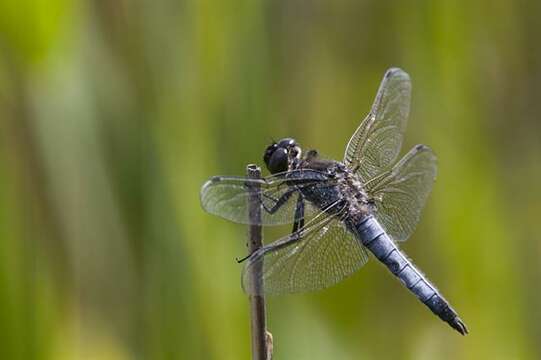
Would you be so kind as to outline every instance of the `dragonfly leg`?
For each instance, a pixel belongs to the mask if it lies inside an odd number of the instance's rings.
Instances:
[[[292,235],[299,230],[302,230],[304,226],[304,198],[303,196],[300,192],[299,195],[296,206],[294,222],[292,231]]]
[[[235,258],[235,259],[237,263],[241,263],[248,259],[253,253],[247,255],[246,256],[239,259],[240,258]]]
[[[243,261],[249,258],[258,258],[269,252],[273,251],[278,250],[291,244],[301,240],[301,236],[304,225],[304,199],[303,194],[299,193],[296,206],[294,222],[293,227],[291,234],[288,238],[281,241],[269,244],[257,250],[251,254],[240,260]]]
[[[255,251],[249,255],[241,259],[237,260],[239,263],[244,261],[248,259],[251,261],[255,261],[270,252],[276,251],[280,249],[288,246],[292,244],[301,240],[301,235],[299,231],[293,233],[288,237],[281,241],[269,244],[262,247]]]
[[[277,200],[267,195],[263,195],[277,202],[269,209],[262,200],[261,204],[264,210],[270,214],[274,214],[279,209],[286,203],[296,190],[295,189],[291,189],[286,192]],[[301,199],[301,195],[299,195],[299,199],[297,202],[297,207],[295,210],[295,223],[293,226],[293,230],[301,224],[301,229],[304,225],[304,219],[300,219],[296,216],[304,217],[304,202],[299,203]],[[242,258],[238,258],[234,259],[240,264],[253,255],[258,251],[255,251]],[[303,208],[298,209],[300,205]],[[261,250],[265,248],[265,247],[258,249]]]
[[[282,248],[290,245],[302,239],[301,235],[304,228],[304,197],[300,192],[297,200],[297,204],[295,208],[295,219],[293,223],[293,230],[291,230],[291,235],[286,239],[282,241],[266,245],[241,260],[245,260],[251,257],[260,257],[271,251],[278,250]]]
[[[274,244],[271,244],[264,246],[249,254],[242,258],[236,258],[237,263],[241,263],[253,257],[259,257],[266,253],[267,252],[272,250],[272,245]]]
[[[288,244],[270,244],[261,248],[242,258],[236,258],[237,264],[243,262],[252,257],[260,256],[265,253],[284,246],[301,239],[300,232],[304,227],[304,198],[300,192],[297,201],[297,205],[295,209],[295,218],[293,224],[293,228],[290,239],[286,243]],[[261,204],[267,213],[271,214],[275,213],[278,209],[286,203],[296,190],[297,189],[291,189],[283,194],[272,208],[267,208],[263,202]]]
[[[300,192],[297,200],[293,228],[291,234],[288,238],[282,241],[269,244],[264,246],[248,256],[250,258],[253,254],[255,258],[256,257],[263,255],[267,252],[277,250],[300,240],[301,240],[301,234],[304,227],[304,197]]]
[[[299,195],[296,206],[294,222],[293,228],[290,240],[296,241],[300,239],[300,233],[296,234],[298,230],[302,230],[304,226],[304,200],[303,196],[299,192]],[[265,207],[264,203],[262,203],[263,207],[267,212],[271,214],[277,211],[291,196],[295,190],[292,189],[287,192],[283,194],[273,207],[269,209]],[[251,257],[259,252],[264,253],[273,250],[274,247],[279,246],[284,246],[284,244],[274,245],[270,244],[261,248],[257,251],[253,252],[242,258],[236,258],[237,263],[241,263]],[[289,240],[287,243],[289,244]]]
[[[267,195],[263,195],[275,201],[276,202],[272,207],[268,208],[265,204],[266,203],[262,202],[262,206],[266,212],[270,214],[274,214],[277,210],[287,202],[294,192],[296,192],[296,189],[291,189],[286,192],[277,200]]]

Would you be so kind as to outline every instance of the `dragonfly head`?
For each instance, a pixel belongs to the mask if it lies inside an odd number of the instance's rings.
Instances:
[[[266,148],[263,159],[268,169],[272,174],[287,171],[291,162],[296,159],[300,159],[302,151],[300,147],[294,139],[290,138],[284,138],[278,142],[274,142]]]

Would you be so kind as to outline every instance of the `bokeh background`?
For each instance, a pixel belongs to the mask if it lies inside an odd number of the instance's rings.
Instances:
[[[199,188],[207,177],[219,174],[243,174],[246,163],[259,162],[269,139],[290,136],[330,157],[341,159],[346,141],[369,109],[383,73],[389,66],[402,66],[413,78],[413,103],[404,151],[416,143],[428,143],[439,156],[439,176],[418,230],[403,247],[451,302],[471,329],[470,336],[461,337],[429,312],[375,260],[338,286],[318,293],[269,298],[268,304],[269,328],[275,338],[275,359],[541,359],[541,240],[539,232],[541,168],[541,2],[533,0],[505,1],[415,1],[411,2],[295,0],[146,1],[138,0],[0,0],[0,359],[248,359],[250,355],[248,302],[240,287],[240,269],[234,258],[245,254],[246,228],[205,214],[199,206]],[[267,240],[289,231],[289,227],[266,231]]]

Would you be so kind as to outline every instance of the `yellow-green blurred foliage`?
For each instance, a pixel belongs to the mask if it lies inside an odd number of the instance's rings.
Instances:
[[[0,359],[248,359],[250,355],[248,302],[239,285],[240,266],[233,259],[245,254],[245,228],[205,214],[199,206],[199,187],[209,175],[243,174],[246,163],[261,162],[262,151],[271,138],[290,136],[330,157],[341,159],[346,142],[369,108],[385,69],[397,65],[410,73],[413,81],[413,103],[404,152],[415,143],[428,143],[439,156],[439,176],[416,233],[403,248],[451,302],[471,329],[470,335],[462,338],[429,312],[375,260],[340,285],[318,293],[269,298],[269,327],[275,338],[275,359],[541,359],[541,50],[541,2],[536,0],[502,1],[414,1],[410,2],[295,0],[138,1],[0,0]],[[290,230],[286,227],[267,231],[267,240]]]

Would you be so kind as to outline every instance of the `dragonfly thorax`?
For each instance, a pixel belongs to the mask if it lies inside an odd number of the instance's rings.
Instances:
[[[344,173],[342,181],[340,181],[340,192],[348,202],[348,212],[350,217],[354,219],[360,220],[362,219],[374,211],[374,207],[373,203],[370,199],[365,190],[361,180],[356,173],[348,169]]]

